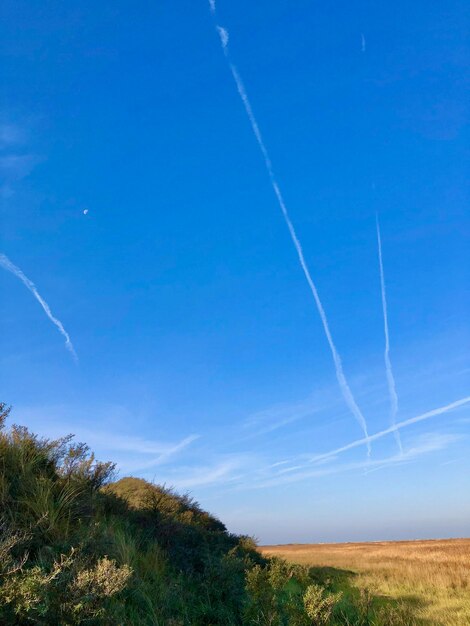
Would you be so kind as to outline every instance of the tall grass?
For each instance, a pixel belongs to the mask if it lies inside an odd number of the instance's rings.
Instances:
[[[40,438],[21,427],[3,428],[9,410],[0,402],[0,624],[7,626],[27,624],[51,625],[182,626],[341,626],[412,626],[415,617],[398,603],[376,606],[375,598],[366,593],[354,593],[343,584],[343,589],[315,569],[262,555],[251,538],[230,534],[222,522],[202,509],[192,498],[137,478],[125,478],[113,483],[114,464],[97,462],[85,444],[74,444],[70,436],[53,441]]]
[[[3,428],[9,409],[0,403],[0,624],[74,625],[78,624],[156,626],[241,626],[245,624],[264,626],[312,626],[334,622],[334,610],[339,598],[314,581],[308,569],[263,557],[252,539],[229,534],[221,521],[206,512],[190,497],[136,478],[125,478],[113,483],[114,464],[97,462],[85,444],[74,444],[71,436],[52,441],[40,438],[21,427]]]
[[[293,562],[315,567],[317,573],[329,573],[331,577],[337,576],[356,590],[369,589],[375,597],[395,599],[408,607],[415,619],[425,624],[437,624],[441,626],[462,626],[470,624],[470,539],[449,540],[336,544],[272,546],[263,548],[264,554],[280,556]]]

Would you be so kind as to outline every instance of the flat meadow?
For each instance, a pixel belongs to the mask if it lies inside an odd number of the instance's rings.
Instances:
[[[416,624],[455,626],[470,625],[470,539],[452,539],[448,540],[432,540],[330,544],[294,544],[260,547],[263,553],[270,556],[277,556],[293,562],[313,567],[319,578],[330,585],[332,589],[342,591],[345,598],[359,596],[366,605],[365,614],[373,615],[376,607],[385,602],[395,602],[407,607]]]

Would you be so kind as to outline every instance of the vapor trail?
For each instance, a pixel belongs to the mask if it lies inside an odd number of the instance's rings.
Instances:
[[[42,307],[50,321],[56,326],[65,339],[65,346],[69,351],[76,363],[79,361],[70,339],[69,335],[62,324],[52,313],[49,306],[38,292],[34,283],[26,277],[22,270],[13,264],[6,255],[0,252],[0,265],[5,269],[13,274],[20,279],[31,292],[38,301]]]
[[[264,158],[265,164],[272,186],[298,256],[300,264],[315,301],[331,352],[336,372],[337,380],[345,402],[363,430],[367,443],[369,439],[367,427],[365,418],[356,402],[343,371],[342,362],[333,340],[324,308],[306,262],[302,248],[291,220],[281,192],[275,177],[271,161],[240,74],[234,64],[229,60],[228,47],[229,35],[226,29],[216,25],[224,54],[226,58],[238,91],[260,150]],[[215,17],[215,4],[213,0],[209,0],[211,12]],[[369,456],[371,451],[369,442],[367,448]]]
[[[464,405],[470,403],[470,395],[461,399],[446,405],[431,410],[419,415],[397,423],[391,427],[369,436],[355,441],[324,454],[318,455],[310,459],[314,463],[336,456],[338,454],[363,445],[370,445],[370,442],[377,440],[392,433],[400,429],[428,419],[437,416]]]
[[[376,224],[378,248],[378,254],[380,271],[381,291],[384,325],[385,346],[384,355],[384,360],[390,399],[390,419],[392,426],[395,426],[398,409],[398,396],[396,390],[396,386],[389,354],[390,350],[388,318],[388,311],[383,264],[382,252],[381,235],[378,215],[376,215]],[[393,432],[400,451],[403,455],[402,443],[398,428]]]

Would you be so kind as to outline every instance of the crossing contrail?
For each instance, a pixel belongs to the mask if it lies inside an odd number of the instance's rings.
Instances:
[[[398,396],[396,390],[396,386],[389,354],[390,350],[388,319],[388,311],[383,264],[380,225],[378,215],[376,215],[376,224],[378,248],[378,253],[380,273],[382,306],[383,310],[384,329],[385,343],[384,358],[387,382],[389,391],[390,401],[390,419],[392,427],[396,425],[396,418],[398,410]],[[397,444],[401,453],[403,453],[401,438],[399,429],[395,429],[394,434]]]
[[[5,269],[13,274],[20,279],[31,292],[40,304],[49,319],[58,329],[65,339],[65,347],[71,354],[74,360],[78,363],[78,358],[69,336],[62,323],[53,315],[49,306],[38,292],[34,283],[23,273],[21,269],[16,266],[9,260],[7,256],[0,252],[0,265]]]
[[[263,156],[271,184],[297,253],[300,264],[315,301],[332,355],[336,373],[336,377],[344,399],[347,405],[361,427],[365,436],[365,441],[369,440],[366,420],[355,400],[344,373],[341,358],[337,350],[332,337],[325,311],[315,284],[312,278],[304,256],[303,250],[291,220],[283,197],[275,176],[271,160],[263,139],[254,113],[241,77],[236,67],[230,60],[228,50],[229,33],[226,29],[216,24],[216,29],[219,35],[222,49],[226,58],[240,97],[260,150]],[[215,0],[209,0],[211,12],[215,18]],[[367,448],[369,456],[371,451],[369,442]]]
[[[398,430],[445,413],[470,403],[470,395],[461,399],[440,407],[431,410],[403,421],[399,422],[388,428],[364,438],[357,440],[324,454],[316,455],[310,459],[310,463],[316,463],[335,456],[341,453],[363,445],[370,445],[370,441],[374,441],[393,433]]]

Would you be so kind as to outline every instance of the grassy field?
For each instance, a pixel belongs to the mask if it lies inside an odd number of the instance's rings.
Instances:
[[[282,557],[289,561],[315,567],[320,578],[329,579],[333,587],[343,590],[344,595],[361,593],[366,602],[371,602],[372,608],[388,599],[407,605],[419,623],[450,626],[470,625],[470,539],[438,540],[336,544],[293,544],[261,547],[263,554]]]

